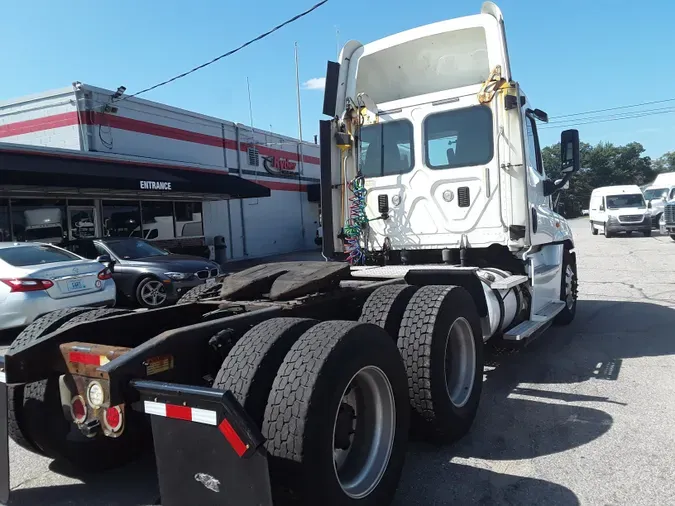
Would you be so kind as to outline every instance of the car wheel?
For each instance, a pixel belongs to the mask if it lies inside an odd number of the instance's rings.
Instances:
[[[167,293],[165,287],[161,281],[153,277],[144,277],[138,284],[135,291],[136,301],[140,306],[147,308],[158,308],[164,306],[167,301]]]

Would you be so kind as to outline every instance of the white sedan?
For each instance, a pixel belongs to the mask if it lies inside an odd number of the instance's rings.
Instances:
[[[109,268],[95,260],[89,260],[61,248],[49,244],[37,243],[18,243],[0,242],[0,330],[25,327],[42,315],[60,309],[76,306],[113,306],[116,302],[116,287]]]

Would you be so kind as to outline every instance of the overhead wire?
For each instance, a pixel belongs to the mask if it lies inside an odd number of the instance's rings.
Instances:
[[[550,123],[541,125],[540,130],[549,129],[557,129],[570,127],[580,125],[584,125],[611,122],[659,115],[675,113],[675,108],[669,108],[665,109],[661,109],[648,111],[636,111],[628,113],[614,115],[595,117],[581,118],[577,120],[570,120]]]
[[[268,36],[282,28],[296,21],[309,14],[329,1],[327,0],[322,0],[308,9],[296,15],[266,32],[248,41],[236,48],[218,56],[209,61],[171,78],[129,95],[123,95],[119,98],[113,100],[113,102],[122,101],[143,94],[187,76],[212,64],[226,57],[236,53],[248,46]]]
[[[669,102],[674,102],[675,98],[670,98],[661,100],[651,101],[621,106],[617,106],[603,109],[592,110],[555,116],[552,116],[548,119],[552,119],[556,120],[560,118],[564,118],[598,113],[630,108]]]

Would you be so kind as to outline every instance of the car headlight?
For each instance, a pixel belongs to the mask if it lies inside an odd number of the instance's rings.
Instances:
[[[167,272],[163,274],[173,280],[178,280],[176,281],[188,279],[191,275],[190,273],[170,272]]]

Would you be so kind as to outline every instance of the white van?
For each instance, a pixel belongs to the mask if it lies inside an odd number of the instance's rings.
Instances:
[[[589,218],[592,235],[597,235],[600,230],[608,238],[620,232],[641,232],[647,237],[651,235],[652,226],[651,219],[651,214],[647,207],[642,191],[637,185],[624,185],[620,186],[610,186],[597,188],[592,191],[589,207]]]

